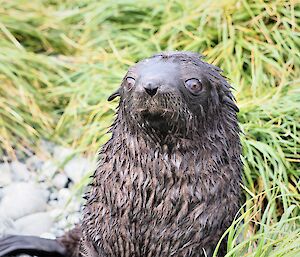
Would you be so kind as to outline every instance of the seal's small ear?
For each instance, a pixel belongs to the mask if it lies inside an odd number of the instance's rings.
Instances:
[[[233,96],[223,96],[223,99],[222,99],[225,104],[227,104],[227,106],[231,107],[235,112],[239,112],[239,109],[236,104]]]
[[[120,89],[118,89],[108,97],[108,101],[111,101],[117,97],[120,96]]]

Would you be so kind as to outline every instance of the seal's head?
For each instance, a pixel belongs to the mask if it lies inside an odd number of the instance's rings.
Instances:
[[[220,69],[201,60],[201,56],[195,53],[183,52],[169,52],[162,53],[141,61],[129,69],[118,91],[109,98],[110,101],[117,96],[121,95],[120,106],[126,119],[132,124],[136,124],[142,129],[148,132],[153,132],[165,136],[169,134],[179,134],[182,136],[188,137],[193,128],[199,128],[198,123],[206,123],[210,121],[212,117],[224,107],[230,112],[234,112],[238,111],[231,93],[230,92],[230,87],[226,80],[220,73]]]

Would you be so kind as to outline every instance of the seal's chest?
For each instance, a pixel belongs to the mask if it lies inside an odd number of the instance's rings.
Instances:
[[[124,256],[115,253],[125,248],[129,256],[170,256],[177,252],[176,256],[193,256],[191,255],[185,255],[194,248],[193,242],[196,242],[200,228],[200,223],[195,219],[198,213],[191,209],[193,204],[189,199],[185,197],[186,191],[182,185],[171,185],[164,187],[158,183],[154,189],[153,185],[150,181],[148,186],[134,189],[134,195],[131,190],[126,193],[126,201],[119,201],[121,205],[117,205],[108,209],[109,210],[98,225],[102,231],[97,235],[100,245],[105,245],[106,252],[112,252],[107,256]]]
[[[120,162],[108,167],[119,167],[113,171],[108,168],[102,167],[101,173],[97,174],[97,180],[91,189],[89,202],[85,211],[85,226],[93,242],[98,247],[97,252],[103,251],[106,256],[179,256],[200,256],[199,251],[211,244],[201,242],[204,236],[210,240],[213,246],[216,242],[215,235],[218,231],[214,229],[221,227],[222,220],[216,218],[212,214],[217,215],[221,200],[212,201],[208,191],[214,190],[218,192],[218,187],[208,187],[204,185],[209,181],[216,181],[217,173],[206,176],[206,172],[202,171],[203,166],[195,164],[195,158],[181,159],[166,155],[151,159],[154,156],[140,156],[140,162]],[[119,254],[124,250],[128,255]]]

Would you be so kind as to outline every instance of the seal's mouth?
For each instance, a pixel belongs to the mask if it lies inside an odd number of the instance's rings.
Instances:
[[[167,133],[170,129],[171,126],[170,119],[167,118],[168,114],[168,110],[167,112],[164,108],[163,110],[157,110],[153,111],[149,110],[143,110],[141,113],[141,115],[142,119],[147,126],[148,127],[153,129],[162,133]]]
[[[148,111],[144,111],[143,113],[142,111],[142,115],[143,119],[144,119],[150,122],[154,122],[162,120],[164,118],[162,113],[161,112],[157,112],[153,113]]]
[[[149,106],[145,105],[145,106],[135,109],[135,119],[147,134],[151,135],[155,134],[155,136],[163,140],[170,135],[172,135],[175,133],[185,135],[185,120],[181,118],[181,113],[173,109],[167,108],[164,106]]]
[[[141,108],[137,110],[138,113],[142,113],[140,114],[144,117],[148,117],[153,116],[155,118],[163,117],[165,118],[174,114],[174,110],[172,110],[164,108],[154,107],[151,106],[146,108]]]
[[[152,134],[154,130],[157,136],[158,135],[163,137],[177,130],[181,126],[178,122],[178,118],[180,114],[177,109],[173,106],[168,104],[168,98],[159,97],[161,98],[145,99],[140,97],[133,109],[136,120],[145,130]]]

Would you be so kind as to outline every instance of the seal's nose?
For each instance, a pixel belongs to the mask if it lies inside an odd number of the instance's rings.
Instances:
[[[153,84],[153,83],[150,82],[148,83],[144,86],[145,91],[152,97],[153,96],[157,93],[158,87],[158,86]]]

